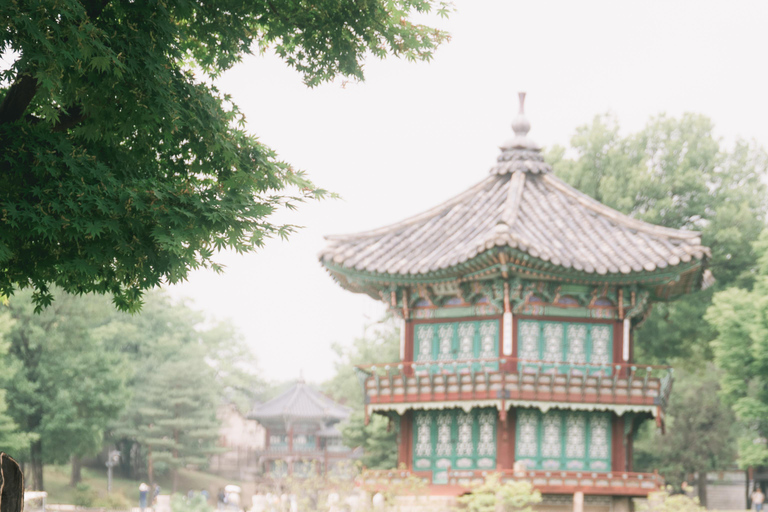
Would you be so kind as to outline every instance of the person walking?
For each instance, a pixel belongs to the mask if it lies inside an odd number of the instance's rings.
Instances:
[[[148,494],[150,487],[146,483],[142,482],[139,487],[139,491],[140,507],[143,512],[147,507],[147,502]]]
[[[757,512],[761,512],[762,510],[765,499],[765,495],[759,487],[755,487],[755,488],[751,496],[752,502]]]

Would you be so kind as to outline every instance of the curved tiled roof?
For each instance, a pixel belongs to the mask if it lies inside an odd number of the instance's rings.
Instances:
[[[288,390],[276,397],[262,404],[256,405],[248,415],[249,418],[263,422],[271,420],[317,420],[334,422],[346,419],[350,413],[350,409],[335,402],[315,389],[300,380]]]
[[[356,234],[327,236],[328,246],[320,255],[321,261],[337,268],[394,276],[419,276],[451,268],[494,248],[508,247],[562,268],[588,274],[619,275],[648,272],[706,258],[710,250],[703,246],[698,232],[666,228],[637,220],[604,205],[568,185],[552,174],[538,147],[526,137],[529,126],[521,112],[512,125],[517,136],[504,145],[490,176],[465,192],[421,214],[389,226]]]

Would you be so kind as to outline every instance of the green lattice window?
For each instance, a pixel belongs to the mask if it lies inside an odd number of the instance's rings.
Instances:
[[[495,359],[499,357],[499,323],[496,319],[486,321],[476,321],[416,324],[414,331],[414,358],[415,362],[437,361],[447,363],[454,363],[458,361],[474,359]],[[475,362],[474,367],[493,366],[497,363],[481,365]]]
[[[611,462],[611,413],[595,412],[563,411],[553,410],[543,413],[534,409],[518,409],[516,415],[516,441],[515,456],[516,460],[524,463],[527,469],[609,471]]]
[[[565,362],[574,365],[586,363],[609,365],[612,361],[613,353],[613,326],[609,324],[600,324],[518,320],[518,359],[552,362]]]
[[[294,451],[312,451],[317,449],[316,444],[315,435],[298,434],[294,434],[293,438],[293,442],[292,446]]]
[[[413,467],[418,471],[433,471],[433,483],[445,483],[447,479],[447,469],[494,469],[496,465],[496,423],[497,411],[492,408],[474,409],[468,413],[459,409],[432,411],[414,411]]]
[[[269,438],[269,449],[277,451],[284,450],[288,450],[288,436],[283,433],[270,433]]]

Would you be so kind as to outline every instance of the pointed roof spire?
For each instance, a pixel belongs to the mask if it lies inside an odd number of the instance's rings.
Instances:
[[[512,127],[516,137],[525,138],[530,130],[530,123],[525,116],[524,110],[524,106],[526,94],[525,92],[518,92],[519,100],[519,111],[512,123]]]
[[[524,108],[526,92],[519,92],[519,111],[511,126],[516,136],[504,143],[501,147],[502,152],[497,159],[497,163],[491,170],[491,174],[505,174],[517,171],[535,173],[546,173],[551,171],[551,167],[545,162],[539,146],[527,136],[531,126],[529,121],[525,115]]]

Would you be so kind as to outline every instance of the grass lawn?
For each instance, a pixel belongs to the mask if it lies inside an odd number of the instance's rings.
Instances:
[[[191,490],[198,492],[204,488],[208,491],[213,504],[219,489],[229,484],[239,485],[243,488],[242,499],[244,504],[250,504],[251,497],[255,490],[255,484],[251,482],[245,483],[226,479],[219,476],[197,471],[187,470],[179,470],[177,492],[184,494]],[[49,465],[44,468],[45,489],[48,493],[48,503],[55,504],[73,504],[76,490],[69,486],[70,472],[70,465]],[[82,483],[87,484],[97,496],[96,506],[107,506],[104,501],[107,497],[107,470],[84,467],[82,471]],[[138,506],[138,489],[140,482],[114,476],[112,483],[112,494],[118,497],[123,496],[131,506]],[[161,494],[171,494],[171,478],[170,473],[157,478],[157,482],[161,487]]]

